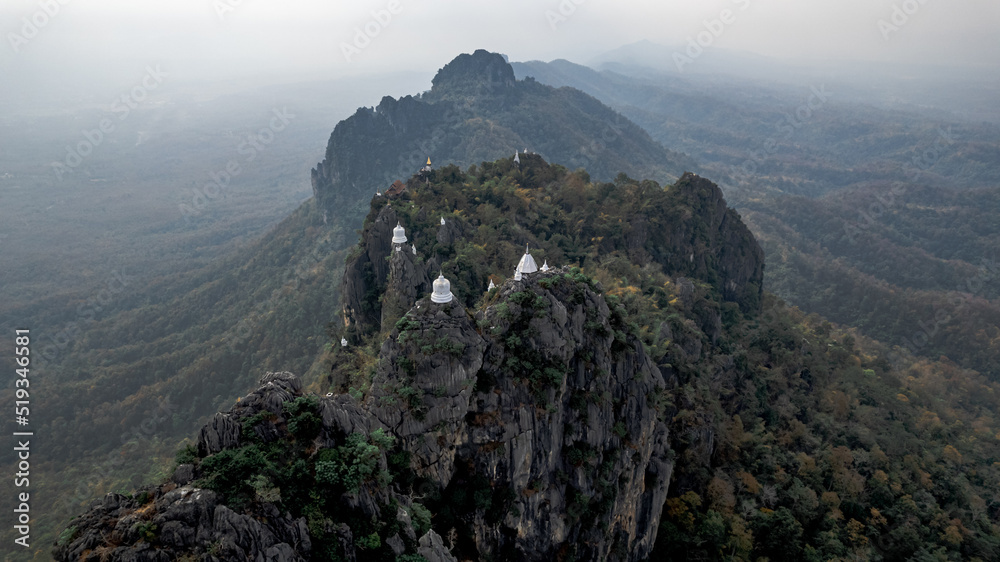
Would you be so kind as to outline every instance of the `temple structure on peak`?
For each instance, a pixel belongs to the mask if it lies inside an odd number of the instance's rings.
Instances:
[[[542,267],[541,266],[540,271],[545,272],[549,271],[550,268],[547,263],[547,260],[545,260]]]
[[[393,228],[393,236],[391,241],[395,245],[395,249],[397,252],[401,251],[401,244],[407,243],[407,239],[405,235],[405,230],[400,223],[397,223],[397,227]]]
[[[348,343],[349,342],[345,339],[347,338],[342,338],[341,341],[341,346],[343,347],[347,347]]]
[[[440,223],[443,227],[446,223],[446,221],[444,217],[442,216],[440,220]]]
[[[489,291],[494,289],[496,287],[492,279],[491,279],[487,290]]]
[[[397,196],[406,190],[406,186],[399,180],[395,180],[388,190],[385,193],[386,196],[393,197]]]
[[[522,274],[520,268],[516,268],[515,271],[514,276],[514,280],[517,281],[521,281],[522,279]]]
[[[433,283],[433,292],[431,296],[432,302],[440,304],[448,303],[452,301],[454,297],[450,289],[450,281],[443,276],[442,272],[437,279]]]
[[[520,164],[519,152],[517,151],[516,150],[515,156],[513,162],[519,166]]]
[[[428,172],[432,171],[432,165],[430,157],[428,157],[426,164],[420,171],[423,172]]]
[[[525,253],[522,257],[517,266],[517,271],[522,274],[533,273],[539,271],[533,257],[530,255],[527,244]]]

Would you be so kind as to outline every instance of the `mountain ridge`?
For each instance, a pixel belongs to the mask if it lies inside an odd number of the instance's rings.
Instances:
[[[511,157],[462,170],[454,166],[418,174],[390,196],[375,198],[344,277],[366,271],[350,266],[371,250],[387,262],[386,284],[369,290],[383,307],[371,328],[331,327],[330,394],[305,393],[300,379],[286,373],[267,373],[256,389],[202,427],[196,446],[180,450],[172,479],[129,495],[111,494],[69,525],[54,551],[59,560],[143,560],[245,558],[407,560],[507,559],[660,560],[694,555],[706,558],[824,560],[851,555],[888,560],[990,558],[1000,553],[1000,529],[990,508],[1000,481],[995,454],[1000,386],[945,362],[901,362],[907,377],[896,376],[886,347],[801,314],[765,293],[760,308],[743,312],[737,303],[722,300],[721,285],[683,276],[644,256],[645,246],[625,243],[637,209],[654,208],[660,196],[692,225],[708,224],[711,207],[669,203],[699,179],[685,177],[672,187],[623,177],[605,184],[527,155],[523,174]],[[535,257],[557,268],[510,278],[527,232],[535,235]],[[439,301],[426,297],[427,269],[451,278],[451,288],[433,287]],[[394,233],[391,218],[410,229]]]
[[[431,90],[418,96],[384,97],[376,108],[361,108],[355,115],[339,123],[331,135],[324,160],[311,171],[314,194],[321,206],[331,211],[346,206],[360,214],[359,202],[422,166],[427,158],[465,167],[525,148],[549,160],[573,168],[584,167],[597,179],[610,180],[620,172],[663,182],[680,176],[681,172],[697,168],[688,157],[666,150],[635,125],[586,94],[573,89],[554,89],[530,80],[515,80],[512,67],[499,55],[482,50],[459,56],[437,73]],[[369,177],[373,170],[378,170],[376,177]]]
[[[894,559],[908,559],[916,550],[907,550],[907,541],[890,539],[889,532],[909,533],[905,537],[918,536],[930,546],[938,541],[945,528],[934,527],[937,515],[957,516],[970,531],[965,543],[956,547],[950,543],[938,545],[953,554],[961,549],[967,555],[982,548],[988,552],[988,519],[985,528],[977,515],[964,513],[969,503],[954,502],[949,494],[924,486],[915,468],[896,473],[890,464],[913,454],[907,465],[934,475],[934,480],[954,485],[969,497],[990,497],[978,487],[980,481],[989,482],[989,469],[972,476],[972,483],[950,480],[939,434],[904,433],[917,427],[938,427],[922,419],[918,405],[947,424],[950,444],[967,459],[983,460],[971,445],[990,447],[982,441],[983,428],[993,427],[990,420],[972,414],[988,413],[991,407],[986,389],[953,400],[947,396],[956,386],[977,388],[975,375],[947,363],[905,359],[896,372],[891,371],[880,360],[876,346],[855,335],[833,328],[824,328],[819,320],[814,324],[796,311],[786,309],[769,295],[764,295],[765,316],[776,317],[783,321],[761,319],[761,327],[742,326],[759,340],[740,340],[745,349],[720,352],[712,344],[726,341],[725,329],[735,313],[726,303],[703,299],[706,283],[685,278],[641,286],[640,293],[655,293],[659,287],[673,291],[666,300],[654,302],[665,308],[673,298],[688,309],[662,324],[651,323],[650,346],[671,347],[672,358],[668,361],[678,372],[669,379],[688,388],[674,390],[676,402],[672,410],[680,420],[675,436],[684,436],[676,441],[678,456],[687,460],[676,467],[677,493],[668,499],[675,517],[665,517],[674,530],[659,535],[695,550],[716,544],[710,531],[717,521],[711,511],[724,517],[725,533],[738,538],[740,524],[760,541],[758,555],[773,555],[780,551],[768,541],[766,533],[757,536],[765,524],[748,515],[733,517],[735,509],[727,503],[726,485],[740,502],[757,501],[756,505],[796,510],[805,538],[787,541],[789,545],[798,544],[800,554],[805,541],[830,557],[846,555],[832,541],[852,542],[845,526],[849,519],[836,519],[837,511],[830,511],[830,517],[839,522],[818,521],[809,502],[788,502],[790,496],[802,492],[802,487],[789,488],[789,481],[747,467],[755,466],[755,460],[739,468],[751,471],[766,486],[774,487],[778,498],[775,503],[763,503],[768,494],[749,494],[740,482],[746,481],[732,466],[719,463],[742,454],[741,447],[766,460],[775,456],[781,461],[781,472],[794,475],[794,478],[812,486],[812,474],[781,455],[804,453],[815,461],[826,478],[840,477],[834,484],[838,498],[846,498],[842,513],[868,524],[869,518],[855,508],[860,505],[852,487],[840,487],[843,478],[856,478],[850,470],[870,479],[880,478],[869,460],[873,454],[868,432],[890,432],[895,442],[879,441],[880,446],[892,455],[891,463],[880,464],[878,469],[892,477],[892,491],[879,487],[879,480],[870,480],[872,488],[865,488],[883,498],[888,494],[894,501],[907,494],[918,498],[922,505],[946,508],[913,525],[900,507],[894,516],[886,505],[878,504],[891,526],[872,536],[878,537],[878,552],[895,552]],[[339,228],[341,233],[354,224],[344,224],[336,209],[320,208],[312,201],[283,226],[281,236],[269,236],[260,246],[267,251],[253,267],[274,267],[273,279],[295,278],[271,294],[270,274],[244,279],[243,283],[262,283],[255,289],[254,300],[263,295],[264,308],[252,307],[252,315],[229,317],[236,330],[206,339],[200,348],[191,342],[201,341],[197,332],[174,333],[171,340],[158,342],[156,349],[170,349],[179,340],[190,343],[185,348],[184,370],[189,380],[205,385],[197,415],[203,415],[206,401],[211,408],[257,377],[251,374],[269,368],[289,368],[270,362],[281,357],[273,352],[279,350],[287,357],[303,349],[295,330],[308,331],[310,349],[324,346],[315,316],[329,314],[328,319],[337,316],[335,304],[338,287],[331,279],[338,279],[342,257],[325,251],[329,244],[302,244],[289,231],[311,232],[309,239],[324,228]],[[131,383],[150,386],[121,406],[112,399],[93,418],[86,431],[92,434],[115,429],[120,423],[140,423],[150,391],[172,392],[166,383],[172,371],[169,355],[145,361],[126,373],[120,369],[113,371],[102,366],[119,352],[126,357],[134,357],[140,348],[130,345],[128,330],[123,328],[134,324],[119,324],[114,331],[119,337],[115,354],[105,354],[105,350],[96,350],[85,360],[94,372],[106,376],[96,391],[78,362],[72,366],[80,382],[66,382],[59,394],[71,397],[67,404],[80,396],[99,396],[106,400],[102,388],[119,376],[129,375]],[[832,447],[849,446],[858,452],[856,464],[829,465],[826,454],[809,443],[815,442]],[[312,391],[324,390],[319,378],[330,371],[329,356],[313,361],[313,368],[302,376]],[[198,318],[186,305],[191,297],[180,298],[160,311],[144,311],[144,317],[154,322],[173,318],[173,308]],[[426,151],[417,144],[404,147],[415,160],[398,168],[405,171],[388,179],[407,177],[424,163]],[[120,470],[126,474],[123,480],[117,473],[103,478],[100,486],[112,490],[141,481],[134,470]],[[860,420],[865,423],[860,434],[839,433],[842,424],[829,424],[825,420]],[[795,444],[795,448],[777,447],[776,451],[766,452],[752,444],[757,437]],[[617,265],[609,277],[641,278],[625,260]],[[894,425],[879,427],[870,425],[870,419],[904,419],[906,431]],[[191,416],[188,401],[178,403],[184,408],[174,416],[174,428]],[[216,348],[236,346],[235,358],[215,359]],[[53,432],[66,437],[74,419],[70,413]],[[144,440],[135,456],[156,455],[154,445]],[[372,192],[358,188],[358,217]],[[509,154],[511,141],[504,138],[491,156]],[[601,281],[628,298],[635,298],[627,288],[612,285],[607,277]],[[881,404],[872,404],[872,381],[885,385],[874,395],[883,399]],[[199,291],[199,299],[192,302],[213,304],[211,291]],[[816,542],[816,529],[820,527],[833,538],[827,542]],[[476,130],[484,138],[491,138],[488,119]],[[897,404],[896,391],[912,403],[910,411]],[[845,381],[842,386],[831,386],[826,378],[834,373]],[[807,349],[822,360],[802,359],[796,350]],[[803,438],[797,421],[818,432]],[[949,410],[926,396],[949,398]],[[517,243],[508,258],[512,264],[523,249]],[[138,474],[148,481],[152,470],[146,463]],[[780,344],[772,349],[759,344],[779,337]],[[734,547],[744,556],[743,547],[736,538],[724,551]],[[705,502],[696,509],[688,491]],[[226,283],[215,280],[209,288],[220,291]],[[733,410],[728,401],[754,406]],[[685,516],[705,527],[688,528]],[[720,395],[723,406],[702,397]],[[324,342],[336,351],[340,338]],[[961,421],[965,428],[978,428],[964,433],[954,422]],[[72,413],[64,404],[49,409]],[[784,511],[772,521],[787,523]],[[384,190],[389,183],[372,182],[375,188]],[[803,388],[816,389],[814,394],[797,394]],[[711,417],[722,411],[726,417],[722,422]],[[241,278],[255,272],[250,268],[240,271]],[[911,436],[920,435],[923,438],[918,447]],[[106,320],[105,328],[118,321],[118,317]],[[817,496],[831,490],[812,488]],[[801,362],[786,363],[785,354]],[[589,182],[589,177],[577,176],[583,185]],[[78,448],[89,446],[76,438]],[[233,281],[232,275],[221,277],[223,281]],[[296,358],[308,366],[311,359]],[[828,434],[838,435],[834,441],[826,439]],[[707,485],[717,476],[710,493]],[[947,377],[946,385],[934,377]],[[786,313],[792,326],[783,323]],[[728,369],[735,364],[738,376]],[[740,415],[739,425],[731,416]],[[161,435],[166,442],[173,434]],[[876,518],[870,519],[873,526],[879,524]],[[268,362],[265,368],[258,361]]]

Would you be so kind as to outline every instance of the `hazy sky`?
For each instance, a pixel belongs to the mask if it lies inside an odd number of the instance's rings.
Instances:
[[[158,64],[177,81],[253,76],[262,82],[282,81],[309,73],[319,79],[354,74],[404,69],[432,72],[459,53],[481,48],[504,53],[517,60],[566,58],[581,63],[605,51],[643,39],[670,45],[686,43],[727,9],[732,11],[730,23],[717,27],[709,48],[739,49],[777,57],[853,59],[979,65],[1000,63],[1000,5],[996,0],[614,0],[492,0],[411,0],[343,2],[324,0],[3,0],[0,6],[0,29],[5,43],[0,48],[0,88],[86,88],[95,84],[109,86],[133,82],[147,65]],[[362,37],[348,60],[343,51],[366,27],[375,37]],[[391,6],[397,11],[385,25],[375,22],[373,12],[387,13]],[[59,12],[49,17],[41,7],[50,2]],[[25,24],[25,18],[41,25]]]

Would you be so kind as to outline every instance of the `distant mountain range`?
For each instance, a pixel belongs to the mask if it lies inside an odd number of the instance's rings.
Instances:
[[[835,89],[823,100],[815,92],[824,84],[787,88],[754,81],[715,77],[709,80],[653,73],[598,71],[565,61],[514,63],[515,74],[555,86],[578,88],[597,97],[642,126],[658,141],[690,155],[723,187],[729,201],[745,218],[767,253],[765,286],[801,309],[859,329],[887,344],[931,357],[945,356],[999,379],[1000,272],[996,261],[1000,240],[1000,125],[945,120],[909,111],[889,111],[842,101]],[[635,46],[642,53],[652,46]]]
[[[313,186],[317,201],[330,212],[342,212],[344,205],[354,206],[420,168],[429,157],[433,162],[466,166],[524,149],[572,169],[583,167],[596,179],[610,180],[620,173],[665,182],[678,178],[684,171],[695,171],[695,163],[684,155],[666,149],[633,123],[590,96],[575,89],[550,87],[531,80],[516,80],[513,70],[501,55],[481,50],[458,57],[439,71],[429,92],[397,99],[385,96],[376,108],[360,108],[355,115],[338,124],[329,140],[325,160],[313,170]]]
[[[97,493],[140,484],[150,469],[150,458],[170,458],[176,442],[190,435],[200,420],[218,410],[265,370],[290,370],[302,376],[310,390],[323,389],[330,369],[322,352],[330,342],[326,330],[340,312],[340,284],[345,256],[376,192],[388,189],[393,180],[408,178],[431,157],[438,167],[449,163],[476,164],[525,150],[587,170],[595,179],[612,180],[621,172],[668,183],[695,167],[688,157],[665,149],[640,128],[588,95],[572,89],[557,89],[531,81],[518,81],[502,56],[481,51],[458,57],[437,75],[432,91],[398,100],[384,98],[377,109],[364,108],[338,125],[331,136],[326,158],[313,173],[315,196],[259,240],[207,266],[176,276],[155,277],[117,304],[119,311],[99,316],[45,365],[61,382],[40,401],[39,425],[52,436],[39,448],[63,477],[48,479],[53,504],[40,507],[39,531],[49,537],[75,506],[92,498],[67,491],[72,482],[100,476],[93,489]],[[143,433],[129,448],[127,460],[110,464],[102,462],[124,445],[108,435],[132,435],[126,429],[139,427],[166,404],[170,415],[155,417],[155,440]]]
[[[375,199],[343,274],[343,315],[333,327],[322,362],[331,366],[329,392],[309,392],[292,372],[267,372],[250,392],[203,424],[195,446],[182,447],[171,470],[130,494],[110,493],[67,524],[52,550],[57,561],[223,559],[423,561],[496,560],[584,560],[626,562],[665,560],[994,559],[1000,552],[996,509],[1000,479],[995,460],[1000,385],[945,361],[891,363],[887,348],[790,309],[760,290],[761,250],[715,184],[689,173],[668,187],[619,175],[613,183],[590,181],[585,169],[571,172],[532,153],[461,168],[451,165],[421,171]],[[556,267],[517,269],[527,262],[524,240],[536,259]],[[293,292],[306,299],[315,287]]]
[[[175,445],[269,370],[297,372],[305,391],[325,393],[329,387],[342,328],[341,280],[356,230],[394,180],[408,180],[431,157],[442,199],[424,204],[431,213],[466,211],[455,203],[464,183],[486,183],[483,161],[498,181],[526,181],[505,169],[518,149],[549,161],[568,202],[589,193],[610,207],[591,206],[582,224],[554,224],[539,244],[586,262],[585,243],[612,254],[596,240],[564,241],[560,231],[601,226],[599,236],[624,236],[645,226],[610,197],[620,189],[636,197],[654,185],[701,186],[701,182],[673,185],[685,170],[716,179],[768,253],[764,290],[773,285],[791,302],[885,339],[900,355],[862,337],[789,311],[765,292],[761,318],[729,291],[761,296],[761,288],[746,282],[727,288],[719,259],[727,244],[699,244],[696,257],[665,253],[652,262],[632,256],[601,264],[601,274],[634,311],[657,310],[636,332],[675,372],[671,410],[680,458],[665,537],[701,549],[725,518],[718,540],[743,552],[776,558],[805,552],[801,538],[766,534],[769,528],[792,529],[791,516],[811,538],[835,527],[823,553],[844,556],[851,536],[844,516],[901,533],[878,548],[901,560],[916,554],[912,541],[936,543],[963,531],[939,524],[949,512],[969,530],[983,522],[980,512],[957,514],[958,496],[941,494],[929,501],[919,471],[934,471],[935,481],[957,482],[943,464],[945,440],[933,441],[933,452],[919,456],[935,430],[922,412],[965,424],[953,427],[963,456],[984,467],[989,454],[979,440],[998,431],[988,418],[990,383],[938,356],[996,377],[996,278],[982,262],[996,245],[997,131],[995,125],[946,122],[913,114],[824,102],[787,137],[769,145],[782,121],[817,94],[807,84],[791,93],[735,79],[710,82],[596,71],[563,62],[508,65],[500,55],[479,51],[446,64],[423,95],[385,99],[338,124],[312,177],[314,196],[265,237],[230,258],[177,279],[156,279],[123,309],[80,334],[54,366],[60,378],[40,405],[42,429],[50,436],[39,451],[54,463],[41,467],[46,495],[59,505],[39,505],[39,532],[52,540],[64,529],[67,515],[90,497],[72,494],[70,484],[98,475],[94,489],[104,493],[160,479]],[[676,211],[677,234],[700,239],[737,217],[731,210],[704,221],[718,197]],[[904,510],[907,497],[919,497],[929,518],[915,522],[894,511],[884,525],[867,510],[855,483],[862,476],[880,482],[880,508]],[[907,162],[926,157],[950,125],[959,140],[918,166],[920,180],[874,215],[870,207],[899,181],[908,182]],[[512,185],[502,198],[467,202],[481,224],[517,231],[520,223],[496,223],[504,200],[531,210]],[[937,310],[952,299],[956,282],[970,281],[971,306],[939,322]],[[990,549],[989,523],[968,542],[941,546],[968,555]],[[935,402],[927,397],[943,372],[963,384]],[[995,486],[985,470],[962,493],[983,500]],[[735,523],[736,496],[767,516]],[[788,452],[777,473],[755,472],[775,449]],[[750,521],[766,537],[758,550],[739,540]],[[830,420],[870,419],[857,435]],[[844,442],[859,450],[856,464],[842,463]],[[127,433],[145,422],[153,423],[155,435]],[[747,160],[760,161],[749,177],[736,173]],[[912,337],[922,322],[929,328],[920,346]],[[816,473],[787,443],[820,464]],[[134,436],[124,455],[115,435]],[[466,247],[462,260],[482,259],[475,248]],[[847,302],[837,298],[846,283],[854,292]],[[755,271],[737,271],[743,282],[756,278]],[[360,367],[375,368],[374,356],[364,356]],[[960,405],[972,395],[978,402],[966,412]],[[442,259],[456,250],[440,240]],[[892,453],[892,463],[878,460],[883,449]],[[869,197],[860,209],[851,199]],[[931,235],[922,227],[938,221]]]

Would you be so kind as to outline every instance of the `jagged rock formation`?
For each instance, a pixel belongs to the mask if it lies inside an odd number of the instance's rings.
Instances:
[[[204,553],[203,560],[244,560],[295,561],[304,560],[310,549],[309,537],[303,518],[293,519],[283,516],[275,506],[270,506],[266,523],[256,518],[236,513],[218,501],[218,495],[212,491],[173,482],[144,491],[133,497],[113,493],[93,504],[90,511],[74,523],[81,531],[76,539],[56,552],[57,559],[92,562],[109,560],[163,562],[176,560],[185,552],[200,551]]]
[[[363,205],[376,190],[386,190],[395,179],[409,177],[424,165],[426,158],[466,166],[513,154],[515,149],[527,148],[570,169],[585,168],[597,179],[609,180],[622,171],[632,176],[671,181],[696,166],[687,156],[666,150],[636,125],[588,95],[571,88],[554,89],[529,79],[516,81],[512,67],[498,54],[481,50],[461,55],[439,71],[431,90],[418,96],[384,97],[376,107],[360,108],[353,116],[339,123],[330,137],[324,160],[312,170],[312,185],[317,201],[334,216],[344,216],[345,211],[364,214]]]
[[[411,231],[408,243],[401,245],[401,252],[396,252],[391,241],[391,231],[400,219],[390,203],[379,209],[366,223],[362,233],[363,243],[358,246],[358,251],[348,261],[342,283],[343,302],[342,307],[346,335],[351,340],[355,340],[358,334],[366,334],[378,329],[390,316],[392,322],[412,306],[418,295],[425,292],[429,286],[428,267],[433,265],[424,262],[411,252],[417,241]]]
[[[747,313],[759,311],[763,288],[764,256],[758,243],[735,211],[728,207],[720,189],[711,181],[687,172],[673,185],[662,190],[657,186],[642,193],[635,212],[626,211],[628,220],[617,237],[591,235],[600,253],[624,252],[632,262],[641,265],[658,264],[670,275],[698,279],[715,287],[723,299],[737,303]],[[391,200],[374,199],[357,249],[347,263],[343,280],[343,312],[347,338],[353,341],[360,334],[386,332],[416,298],[428,291],[439,264],[435,252],[427,258],[412,256],[406,244],[403,252],[394,252],[390,240],[392,228],[400,218],[393,203],[400,207],[413,203],[412,192]],[[454,244],[473,235],[478,225],[476,219],[454,216],[438,227],[435,216],[427,216],[427,209],[421,207],[406,226],[411,244],[419,244],[424,251],[452,252]],[[525,178],[525,185],[532,178],[542,178],[541,185],[558,179],[554,168],[536,155],[526,155],[519,171]],[[486,278],[466,271],[455,274],[473,277],[469,279],[451,279],[485,290]],[[717,334],[721,328],[717,314],[702,321],[706,333]],[[420,190],[416,176],[409,181],[414,190]]]
[[[649,398],[664,388],[663,377],[635,340],[617,341],[613,331],[620,320],[593,288],[568,278],[566,269],[527,276],[523,282],[508,281],[498,289],[497,302],[477,315],[482,336],[459,302],[436,306],[423,299],[404,319],[382,347],[380,367],[367,404],[372,415],[392,431],[411,454],[414,471],[444,489],[469,486],[479,475],[488,479],[492,488],[508,489],[507,510],[501,517],[477,510],[468,522],[479,554],[507,559],[540,560],[571,551],[579,560],[642,559],[652,550],[660,508],[666,496],[672,465],[668,458],[667,432]],[[413,396],[403,409],[388,397]],[[444,350],[427,354],[426,347]]]
[[[141,490],[131,496],[111,494],[91,505],[90,510],[72,522],[73,534],[52,552],[57,560],[96,562],[136,561],[165,562],[181,559],[209,561],[245,560],[282,562],[329,559],[317,551],[305,516],[293,516],[278,502],[262,501],[238,512],[223,503],[219,494],[203,486],[204,471],[201,466],[181,464],[169,482]],[[256,423],[252,429],[265,444],[289,439],[286,427],[291,418],[282,405],[302,395],[301,382],[291,373],[267,373],[259,382],[259,387],[242,399],[228,412],[220,413],[201,430],[198,441],[199,456],[207,456],[245,446],[250,438],[240,430],[249,419]],[[323,400],[319,407],[323,431],[315,440],[322,446],[334,446],[347,433],[369,433],[370,417],[346,395]],[[411,522],[404,521],[403,529],[415,551],[429,560],[454,561],[437,534],[430,530],[417,540]],[[388,500],[389,492],[362,489],[350,499],[354,506],[370,516],[379,514],[378,506]],[[336,538],[343,559],[359,560],[350,529],[343,526],[328,526],[328,532]],[[395,542],[405,551],[403,539],[397,536]]]
[[[478,99],[486,98],[495,103],[499,100],[510,98],[516,91],[517,83],[512,66],[500,55],[479,50],[472,54],[461,54],[441,69],[432,81],[433,89],[441,94],[442,99],[456,99],[464,101],[470,97]]]
[[[764,257],[763,251],[736,211],[728,207],[720,188],[709,180],[687,172],[668,190],[670,207],[657,209],[665,214],[657,219],[658,228],[646,229],[641,225],[648,220],[648,216],[639,216],[633,226],[637,244],[642,244],[651,254],[653,260],[664,265],[665,270],[677,275],[684,275],[704,280],[718,287],[724,299],[738,303],[747,312],[758,311],[763,293]]]
[[[414,500],[403,490],[371,483],[344,495],[345,509],[383,518],[386,505],[399,505],[398,532],[384,541],[397,554],[416,551],[429,560],[453,560],[440,535],[458,532],[472,543],[450,545],[465,555],[536,561],[571,554],[579,560],[639,560],[650,553],[671,473],[666,431],[653,399],[664,386],[663,377],[634,337],[622,335],[622,315],[608,307],[598,285],[567,270],[553,270],[502,284],[490,305],[473,317],[459,300],[437,305],[424,297],[400,320],[380,350],[377,373],[363,403],[345,394],[320,399],[313,414],[320,426],[311,446],[301,450],[311,459],[321,458],[320,451],[345,445],[345,435],[374,436],[379,430],[395,438],[398,449],[408,454],[409,468],[428,492],[455,510],[445,527],[417,534],[406,512]],[[252,506],[237,510],[223,504],[217,494],[206,489],[206,462],[252,443],[273,444],[302,435],[303,418],[290,405],[302,396],[301,383],[289,373],[268,373],[258,388],[204,426],[198,438],[198,466],[180,465],[174,482],[144,491],[134,499],[111,495],[73,523],[79,533],[55,551],[59,560],[172,560],[186,553],[204,560],[318,560],[306,520],[263,492]],[[350,529],[327,523],[324,541],[338,536],[336,549],[346,559],[360,559]],[[376,464],[385,470],[388,450],[380,452]],[[465,492],[474,490],[475,503]]]

